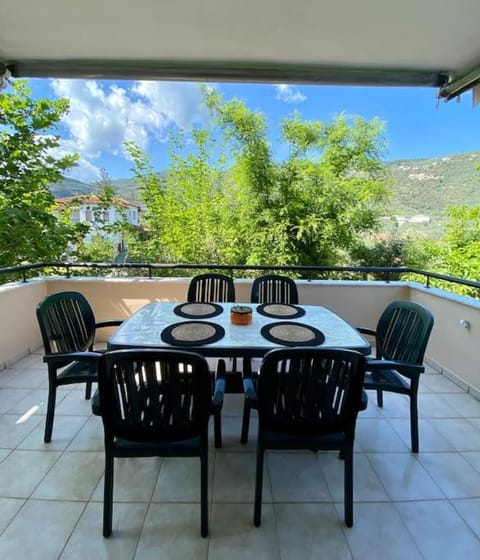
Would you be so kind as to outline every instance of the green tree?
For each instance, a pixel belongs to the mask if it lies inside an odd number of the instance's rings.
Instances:
[[[456,276],[465,279],[476,280],[480,279],[480,206],[451,206],[447,212],[448,219],[443,237],[437,245],[437,261],[434,268],[438,271],[448,275]],[[463,287],[454,289],[466,295],[478,297],[478,290]]]
[[[380,159],[383,149],[383,124],[376,119],[366,121],[360,117],[337,116],[330,124],[318,121],[304,122],[297,113],[281,122],[281,136],[290,149],[290,156],[283,162],[275,163],[268,140],[264,115],[250,111],[240,100],[225,102],[215,92],[206,92],[207,103],[217,124],[224,131],[227,141],[233,141],[233,174],[247,196],[242,199],[248,201],[238,214],[243,240],[241,253],[246,254],[246,263],[253,264],[335,265],[345,263],[358,235],[378,229],[381,206],[388,194],[388,179]]]
[[[291,154],[282,162],[275,161],[268,138],[268,131],[264,115],[250,110],[240,100],[225,101],[212,89],[204,89],[203,94],[210,118],[205,126],[192,132],[193,141],[188,145],[180,134],[170,144],[171,163],[165,175],[160,176],[152,169],[148,156],[131,143],[127,147],[134,162],[134,170],[146,208],[145,225],[150,229],[150,239],[144,247],[151,260],[171,262],[295,265],[334,265],[346,262],[359,234],[377,230],[382,205],[388,194],[388,178],[380,161],[383,145],[383,125],[379,120],[366,121],[358,117],[340,116],[328,123],[318,121],[306,122],[297,113],[281,122],[281,135]],[[143,250],[137,245],[138,254]]]
[[[228,197],[221,171],[212,155],[214,148],[211,144],[211,136],[207,129],[198,128],[192,132],[193,142],[188,144],[188,153],[184,137],[178,133],[171,141],[171,163],[166,174],[160,177],[152,168],[148,156],[132,143],[126,145],[134,163],[134,173],[139,185],[139,194],[146,207],[143,219],[149,233],[147,242],[134,246],[130,241],[129,256],[142,261],[142,253],[147,255],[149,260],[155,261],[196,263],[207,262],[223,262],[225,245],[225,218]]]
[[[68,221],[56,215],[54,198],[49,190],[49,185],[60,180],[66,170],[75,165],[77,161],[77,155],[56,156],[54,151],[59,145],[59,137],[53,133],[60,120],[68,112],[68,101],[64,99],[53,101],[42,99],[35,102],[31,97],[30,90],[24,81],[18,80],[13,83],[12,88],[0,94],[0,266],[7,266],[27,262],[33,262],[60,258],[67,248],[68,243],[76,239],[77,231]]]

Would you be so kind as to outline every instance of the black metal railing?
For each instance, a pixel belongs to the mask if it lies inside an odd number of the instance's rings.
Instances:
[[[68,277],[81,275],[88,276],[104,275],[107,270],[109,275],[139,276],[151,278],[165,276],[179,275],[180,270],[186,276],[190,276],[200,271],[221,271],[234,277],[239,276],[239,272],[247,272],[254,276],[259,273],[272,272],[282,273],[309,280],[321,279],[340,280],[360,280],[365,281],[378,280],[386,282],[402,280],[408,280],[415,281],[429,287],[440,287],[468,295],[472,297],[480,298],[480,282],[409,267],[366,267],[344,266],[300,266],[250,265],[230,265],[178,263],[174,264],[156,263],[90,263],[68,262],[43,262],[36,263],[0,268],[0,283],[22,280],[24,282],[36,277],[56,274]]]

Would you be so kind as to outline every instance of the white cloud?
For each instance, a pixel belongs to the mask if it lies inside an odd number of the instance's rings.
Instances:
[[[306,100],[306,96],[302,94],[299,89],[286,84],[281,84],[275,86],[277,90],[276,98],[287,103],[298,103],[302,102]]]
[[[136,82],[128,87],[122,86],[120,82],[101,82],[90,80],[54,80],[50,83],[56,95],[68,98],[70,102],[70,110],[61,123],[67,128],[72,150],[80,154],[82,163],[77,169],[83,168],[86,175],[90,164],[90,174],[96,169],[92,162],[106,154],[127,158],[124,148],[124,141],[132,140],[145,151],[153,141],[166,141],[168,132],[172,127],[187,128],[194,122],[201,120],[200,99],[199,88],[194,84],[167,82]]]
[[[96,182],[101,177],[100,168],[95,165],[87,159],[81,156],[76,166],[71,168],[66,171],[66,175],[71,178],[88,183]],[[72,153],[78,152],[75,142],[72,140],[60,140],[59,147],[49,150],[54,157],[59,158]]]

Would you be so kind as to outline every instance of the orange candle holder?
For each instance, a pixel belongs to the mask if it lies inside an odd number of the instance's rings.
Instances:
[[[230,313],[231,323],[238,325],[249,325],[252,321],[252,308],[248,306],[243,306],[237,305],[239,306],[232,306]]]

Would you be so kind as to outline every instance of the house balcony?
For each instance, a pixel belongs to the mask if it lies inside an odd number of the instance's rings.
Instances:
[[[362,560],[366,558],[452,559],[480,557],[480,373],[479,364],[480,302],[413,282],[298,280],[300,303],[327,306],[352,324],[373,327],[386,304],[397,299],[408,299],[428,306],[436,318],[426,355],[426,372],[421,377],[419,400],[420,430],[420,453],[410,453],[408,400],[402,395],[386,394],[383,410],[377,407],[373,397],[358,419],[354,468],[354,526],[350,529],[343,524],[343,465],[334,453],[270,452],[266,458],[262,526],[253,527],[253,502],[255,459],[255,416],[252,421],[250,442],[245,446],[239,443],[242,406],[242,395],[227,394],[223,415],[223,448],[216,450],[211,442],[210,469],[210,533],[207,539],[200,538],[199,469],[198,459],[121,459],[116,464],[113,536],[102,538],[103,477],[103,431],[101,419],[91,414],[90,403],[83,398],[83,387],[68,387],[59,389],[52,443],[42,443],[48,380],[35,315],[35,305],[49,293],[66,290],[81,291],[93,306],[97,320],[126,317],[150,301],[185,301],[188,278],[79,277],[51,276],[0,286],[0,492],[0,557],[7,559],[68,559],[89,557],[96,559],[197,558],[337,559]],[[249,301],[251,279],[236,278],[237,301]]]

